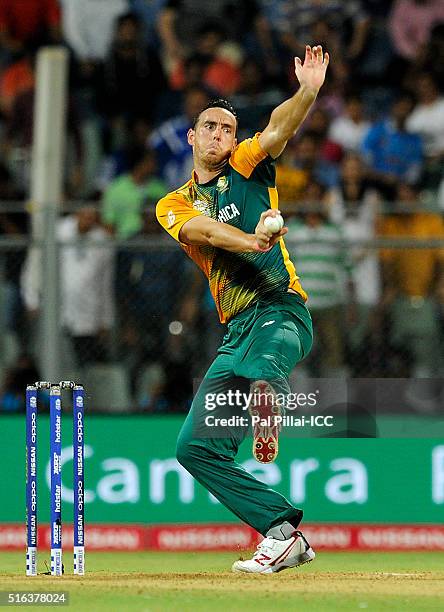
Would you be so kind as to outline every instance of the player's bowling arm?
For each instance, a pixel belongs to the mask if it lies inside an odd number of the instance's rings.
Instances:
[[[318,46],[312,48],[307,46],[303,65],[299,58],[295,58],[295,73],[301,86],[293,97],[285,101],[273,110],[268,125],[259,137],[259,143],[266,152],[274,158],[278,157],[284,149],[288,140],[293,137],[304,120],[313,104],[324,81],[329,59],[328,53],[323,54],[322,47]]]
[[[209,245],[227,250],[233,252],[252,252],[258,250],[255,235],[246,233],[239,229],[228,224],[222,223],[203,215],[188,220],[182,227],[179,233],[179,238],[180,242],[190,245]]]
[[[287,232],[286,228],[271,236],[263,225],[264,216],[274,216],[275,212],[270,210],[263,214],[254,234],[249,234],[239,229],[228,224],[219,222],[204,215],[198,216],[188,220],[182,227],[179,233],[179,238],[180,242],[190,245],[208,245],[226,250],[232,252],[254,252],[267,251]]]
[[[263,132],[259,135],[259,144],[271,157],[276,158],[281,154],[285,147],[288,140],[292,138],[304,120],[308,112],[315,100],[317,94],[311,90],[307,90],[302,86],[295,95],[281,104],[272,112],[269,123]]]

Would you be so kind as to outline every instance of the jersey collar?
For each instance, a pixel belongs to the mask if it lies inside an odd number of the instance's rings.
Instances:
[[[199,187],[209,187],[215,185],[220,178],[222,176],[226,175],[227,171],[228,163],[218,174],[209,181],[205,183],[199,183],[197,179],[197,174],[195,170],[193,168],[191,178],[193,184]]]

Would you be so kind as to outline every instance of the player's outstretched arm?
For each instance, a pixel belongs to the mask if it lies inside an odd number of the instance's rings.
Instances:
[[[303,64],[299,57],[295,57],[295,73],[300,85],[299,89],[295,95],[275,108],[271,115],[268,125],[259,137],[259,142],[262,148],[274,158],[278,157],[282,152],[288,140],[296,133],[314,102],[320,89],[324,82],[327,68],[329,63],[329,53],[324,54],[321,46],[307,47]]]
[[[265,227],[264,221],[267,216],[273,217],[279,214],[278,211],[269,209],[262,214],[254,234],[249,234],[233,226],[215,220],[203,215],[194,217],[186,222],[182,227],[179,233],[179,238],[180,242],[191,245],[209,245],[223,249],[232,252],[264,252],[273,247],[279,239],[287,233],[287,228],[283,228],[278,232],[273,234],[270,230]]]

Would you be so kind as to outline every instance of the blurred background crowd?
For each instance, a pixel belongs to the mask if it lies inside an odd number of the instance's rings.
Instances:
[[[64,197],[57,233],[60,246],[61,296],[60,300],[65,376],[83,377],[99,409],[163,412],[186,411],[192,398],[193,380],[204,373],[223,335],[205,280],[154,220],[156,200],[189,179],[193,159],[185,137],[194,117],[211,98],[227,97],[238,111],[240,140],[264,128],[273,108],[297,90],[293,56],[303,57],[305,44],[322,44],[331,56],[328,78],[309,117],[276,164],[280,204],[289,228],[287,246],[308,295],[316,332],[314,351],[295,376],[352,377],[442,377],[444,370],[444,1],[438,0],[148,0],[0,0],[0,332],[2,337],[0,412],[22,411],[24,385],[39,378],[39,347],[32,333],[38,319],[42,287],[30,282],[26,256],[30,238],[28,216],[36,58],[41,46],[64,45],[69,51],[70,62]]]

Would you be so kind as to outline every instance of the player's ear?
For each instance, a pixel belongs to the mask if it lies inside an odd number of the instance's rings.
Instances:
[[[235,152],[234,151],[237,146],[237,138],[234,138],[233,144],[232,147],[231,152]]]
[[[195,133],[193,129],[191,128],[190,128],[187,133],[187,141],[189,145],[194,146],[195,138]]]

